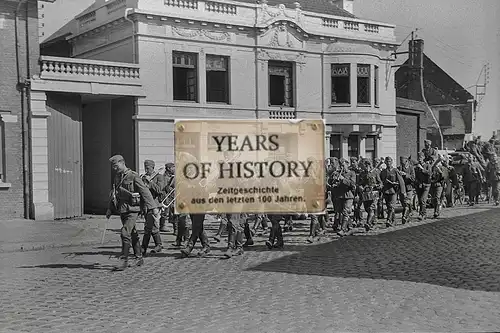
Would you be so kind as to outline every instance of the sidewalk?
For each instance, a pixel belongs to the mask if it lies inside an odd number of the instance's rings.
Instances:
[[[100,244],[103,231],[106,224],[106,218],[103,216],[87,216],[70,220],[48,221],[37,221],[20,219],[16,220],[0,221],[0,253],[39,250],[56,247],[67,247],[71,246]],[[119,237],[118,233],[121,227],[121,223],[118,216],[113,216],[108,223],[104,243],[115,242],[119,242]]]
[[[43,249],[87,245],[100,245],[104,228],[106,224],[106,218],[102,216],[87,215],[86,217],[65,220],[51,221],[16,220],[0,221],[0,253],[43,250]],[[475,207],[461,206],[442,210],[441,219],[453,218],[493,209],[500,209],[489,204],[481,204]],[[120,244],[120,236],[121,222],[119,216],[112,216],[108,223],[105,238],[103,244],[110,243]],[[429,219],[424,222],[417,222],[415,217],[415,223],[374,230],[370,233],[384,233],[438,221],[434,219]],[[216,230],[219,224],[211,216],[207,218],[208,222],[204,228]],[[168,234],[161,234],[166,243],[175,241],[170,231]],[[144,227],[143,219],[138,219],[137,228],[141,234]]]

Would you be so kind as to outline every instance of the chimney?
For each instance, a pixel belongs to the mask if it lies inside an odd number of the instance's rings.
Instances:
[[[409,41],[409,59],[408,64],[409,68],[408,87],[408,98],[414,100],[423,101],[421,88],[421,83],[420,76],[423,75],[424,43],[423,39],[417,39]]]
[[[331,2],[340,8],[341,8],[354,15],[354,10],[353,8],[354,4],[354,0],[331,0]]]

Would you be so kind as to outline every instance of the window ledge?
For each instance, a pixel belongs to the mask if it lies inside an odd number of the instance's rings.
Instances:
[[[351,104],[349,103],[333,103],[335,104],[331,104],[330,107],[351,107]]]
[[[270,105],[268,108],[273,111],[295,111],[295,107],[283,106],[276,106]]]
[[[357,107],[370,107],[373,106],[369,103],[359,103],[358,102]]]
[[[378,105],[373,106],[376,108],[380,108],[380,106]]]
[[[231,103],[227,102],[211,102],[207,101],[207,104],[210,105],[231,105]]]
[[[0,189],[8,189],[12,187],[12,184],[10,183],[6,183],[0,182]]]

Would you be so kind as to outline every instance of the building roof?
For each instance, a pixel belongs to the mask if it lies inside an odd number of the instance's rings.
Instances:
[[[424,53],[423,65],[424,67],[424,83],[427,102],[431,105],[454,104],[460,104],[467,103],[467,101],[474,98],[472,94],[465,89],[445,71],[440,67]],[[410,71],[409,66],[409,59],[396,71],[397,87],[397,95],[401,97],[406,97],[404,92],[408,87],[407,77]]]
[[[295,2],[300,2],[302,10],[317,13],[352,18],[356,18],[353,14],[334,4],[332,0],[268,0],[268,4],[271,6],[275,6],[283,4],[289,8],[295,8]],[[65,25],[53,34],[45,39],[45,41],[41,44],[49,43],[55,39],[59,39],[72,33],[72,29],[77,18],[92,12],[100,6],[100,2],[96,1],[95,2],[79,14],[77,15]],[[235,1],[253,4],[260,3],[260,0],[232,0]]]
[[[331,0],[268,0],[268,5],[272,6],[276,6],[282,4],[289,8],[295,8],[295,3],[299,2],[302,10],[317,13],[331,15],[353,18],[355,18],[355,16],[349,12],[338,6]],[[262,2],[259,0],[233,0],[235,1],[255,4]]]
[[[427,112],[427,107],[425,103],[421,101],[412,100],[404,98],[398,97],[396,99],[396,108],[403,111],[407,110],[410,111],[415,111],[424,113]]]

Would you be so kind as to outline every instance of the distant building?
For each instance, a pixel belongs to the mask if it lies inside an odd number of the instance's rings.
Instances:
[[[465,139],[473,134],[475,118],[476,103],[473,95],[466,90],[427,56],[423,53],[424,40],[414,40],[410,45],[410,50],[414,50],[414,54],[396,72],[396,85],[397,97],[419,101],[423,101],[421,90],[419,64],[423,65],[423,82],[425,97],[442,131],[444,140],[444,149],[457,149],[462,148]],[[440,146],[440,138],[436,122],[430,113],[426,111],[422,126],[426,131],[426,138],[431,140],[433,146]]]

